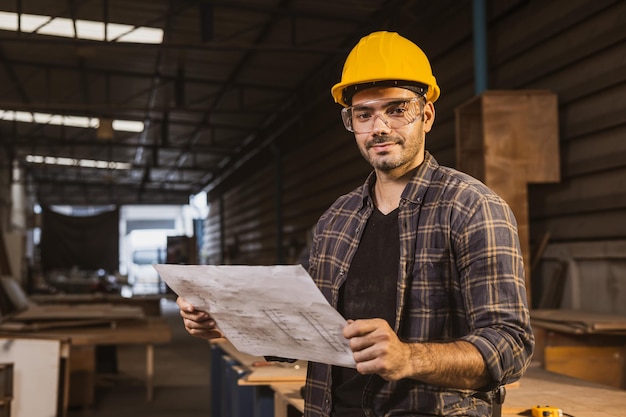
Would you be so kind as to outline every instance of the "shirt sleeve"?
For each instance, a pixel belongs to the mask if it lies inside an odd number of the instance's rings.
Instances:
[[[498,386],[515,381],[521,377],[529,364],[534,347],[534,338],[531,327],[525,285],[523,260],[520,247],[516,221],[510,208],[501,198],[494,194],[487,193],[472,206],[467,217],[462,222],[454,239],[457,256],[457,268],[466,311],[466,319],[471,331],[463,339],[473,344],[480,352],[492,377],[493,382],[484,390],[490,390]]]

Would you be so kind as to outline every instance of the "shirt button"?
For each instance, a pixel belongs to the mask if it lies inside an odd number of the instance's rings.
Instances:
[[[342,268],[339,272],[339,275],[342,276],[345,274],[344,268],[343,270]]]

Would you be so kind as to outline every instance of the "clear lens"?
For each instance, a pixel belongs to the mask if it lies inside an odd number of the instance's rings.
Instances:
[[[398,128],[414,122],[422,116],[424,100],[420,97],[415,97],[411,98],[400,98],[373,100],[362,103],[342,109],[341,115],[345,127],[348,131],[356,133],[367,133],[371,132],[377,119],[380,118],[386,126],[392,129]]]

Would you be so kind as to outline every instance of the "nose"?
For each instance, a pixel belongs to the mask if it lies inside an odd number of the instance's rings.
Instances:
[[[372,132],[374,132],[389,131],[390,129],[389,122],[388,121],[382,113],[381,113],[374,115],[374,119],[372,123]]]

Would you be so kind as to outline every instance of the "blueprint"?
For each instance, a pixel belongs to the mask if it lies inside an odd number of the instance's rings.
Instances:
[[[274,356],[318,362],[354,368],[355,364],[348,342],[341,333],[347,322],[326,300],[304,268],[300,265],[255,266],[187,265],[161,264],[155,266],[161,277],[174,292],[198,309],[206,311],[214,318],[220,331],[239,351],[256,356]]]

